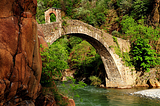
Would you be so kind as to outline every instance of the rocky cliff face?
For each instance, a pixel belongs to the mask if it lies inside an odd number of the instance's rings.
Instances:
[[[155,27],[159,24],[159,20],[160,16],[158,15],[160,15],[159,11],[159,7],[160,1],[159,3],[160,0],[153,0],[153,9],[150,16],[150,20],[149,25],[151,25]]]
[[[40,94],[41,92],[41,86],[40,81],[42,68],[42,64],[41,57],[39,51],[39,46],[41,43],[44,47],[48,47],[47,43],[45,41],[43,33],[40,27],[37,23],[35,19],[36,10],[37,6],[37,0],[1,0],[0,5],[0,106],[22,106],[20,105],[27,106],[35,106],[35,101],[37,105],[39,103],[39,102],[37,98]],[[55,101],[54,97],[51,98],[54,100],[49,100],[49,102],[47,102],[47,106],[56,106],[56,103],[51,101]],[[75,104],[73,100],[69,100],[69,102],[68,106],[75,106]],[[38,105],[39,106],[45,104],[46,100],[41,100],[42,104]],[[41,97],[44,98],[46,97]]]
[[[0,5],[0,106],[5,105],[21,105],[28,104],[32,105],[34,101],[37,97],[39,93],[41,87],[40,83],[41,73],[41,61],[39,51],[38,39],[37,30],[37,23],[35,19],[36,10],[37,4],[37,0],[1,0]]]

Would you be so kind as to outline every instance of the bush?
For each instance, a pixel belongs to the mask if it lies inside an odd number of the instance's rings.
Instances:
[[[80,69],[85,71],[85,66],[86,66],[94,61],[95,55],[96,55],[96,51],[94,47],[86,41],[79,41],[82,42],[78,44],[73,47],[71,51],[72,57],[71,56],[71,60],[73,67],[71,68],[78,68],[78,69],[82,68],[83,69]]]
[[[120,35],[118,31],[114,30],[114,32],[113,30],[111,34],[114,36],[116,36],[116,37]]]
[[[120,3],[120,8],[123,14],[124,14],[128,13],[131,8],[132,5],[131,0],[122,0]]]
[[[51,82],[52,84],[53,78],[51,77],[55,76],[57,77],[59,76],[60,78],[61,74],[61,71],[68,68],[69,67],[68,64],[67,59],[68,61],[68,51],[66,49],[65,45],[63,43],[65,42],[64,39],[58,42],[54,42],[53,44],[49,46],[50,47],[43,50],[45,51],[41,52],[42,62],[42,73],[41,82],[42,86],[50,86]]]
[[[67,81],[69,83],[65,83],[66,81],[65,82],[64,80],[62,85],[65,89],[59,91],[64,95],[67,96],[69,96],[69,98],[73,98],[77,97],[80,98],[80,97],[76,91],[77,90],[81,88],[83,88],[88,85],[86,84],[85,83],[81,81],[77,82],[76,81],[73,77],[67,77]]]
[[[152,3],[151,4],[152,0],[135,0],[135,1],[132,6],[133,11],[131,12],[131,16],[137,19],[139,19],[143,17],[147,16],[147,14],[150,14],[152,10],[151,8],[150,10]]]
[[[136,41],[131,44],[132,50],[130,52],[133,57],[132,60],[133,58],[133,64],[135,65],[136,69],[139,69],[139,71],[141,67],[142,69],[142,71],[146,71],[148,72],[151,70],[148,68],[154,67],[156,64],[155,60],[157,59],[155,58],[156,54],[155,51],[150,48],[152,47],[148,44],[149,42],[149,40],[138,37]]]
[[[91,85],[98,86],[102,85],[101,84],[101,81],[98,77],[94,76],[90,76],[89,78],[91,81]]]

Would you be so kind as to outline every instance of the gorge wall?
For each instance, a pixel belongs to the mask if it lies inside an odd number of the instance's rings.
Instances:
[[[35,106],[56,106],[60,102],[66,101],[68,105],[66,106],[75,106],[75,105],[74,101],[63,96],[62,97],[62,101],[56,101],[56,99],[52,96],[46,96],[42,95],[42,88],[40,83],[42,68],[42,64],[39,47],[41,43],[44,47],[48,47],[47,43],[45,42],[43,33],[40,27],[36,21],[35,18],[37,6],[37,0],[1,0],[0,5],[0,61],[0,106]],[[55,88],[56,90],[56,85]]]
[[[0,59],[0,106],[7,105],[11,106],[16,105],[34,105],[34,102],[38,95],[41,88],[40,80],[41,76],[41,60],[39,50],[39,48],[37,30],[37,23],[35,19],[36,10],[37,6],[37,0],[1,0],[0,5]]]

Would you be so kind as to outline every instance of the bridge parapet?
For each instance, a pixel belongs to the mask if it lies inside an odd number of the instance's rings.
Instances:
[[[60,37],[61,37],[61,22],[54,22],[52,23],[40,24],[40,25],[42,28],[45,38],[46,42],[51,44],[55,41]]]

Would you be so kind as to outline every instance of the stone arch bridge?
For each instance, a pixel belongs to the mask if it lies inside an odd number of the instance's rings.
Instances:
[[[107,75],[105,79],[106,81],[106,87],[125,87],[133,84],[134,82],[133,77],[129,72],[130,70],[122,64],[121,58],[117,57],[119,56],[115,54],[113,49],[109,48],[112,46],[115,46],[115,42],[113,40],[112,35],[111,35],[107,33],[83,22],[78,20],[67,20],[62,22],[61,19],[57,19],[60,20],[57,22],[49,23],[48,24],[46,20],[46,24],[41,24],[42,29],[45,37],[46,42],[50,43],[51,44],[59,38],[64,35],[71,35],[80,37],[84,39],[90,43],[97,51],[101,57],[102,60],[106,71],[106,75]],[[116,40],[118,40],[121,50],[125,51],[126,50],[130,47],[126,48],[125,46],[130,44],[128,42],[119,38]],[[49,13],[48,11],[48,16],[51,11],[51,9]],[[58,10],[54,9],[55,10],[57,11]],[[53,7],[52,10],[53,12]]]

